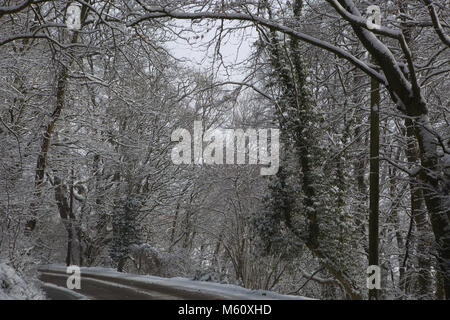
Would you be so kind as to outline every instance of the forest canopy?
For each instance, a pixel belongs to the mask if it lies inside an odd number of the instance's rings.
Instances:
[[[115,267],[118,271],[167,277],[181,276],[322,299],[450,299],[450,0],[240,0],[76,0],[2,0],[0,6],[0,263],[25,277],[36,278],[36,266],[52,263]],[[196,138],[214,144],[210,165],[198,160],[206,155],[192,150],[193,161],[173,161],[173,148],[182,142],[190,146]],[[239,148],[234,164],[218,141],[229,132]],[[376,265],[380,271],[380,288],[367,287],[367,267]],[[264,161],[251,161],[263,136],[268,141]],[[261,176],[269,162],[278,169]],[[258,144],[252,143],[252,131],[258,134]],[[183,51],[179,43],[196,49]],[[201,131],[195,131],[194,123],[201,123]],[[238,159],[244,150],[249,156]]]

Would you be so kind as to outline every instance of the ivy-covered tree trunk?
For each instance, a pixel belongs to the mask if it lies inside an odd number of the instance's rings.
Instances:
[[[318,132],[312,129],[319,123],[314,114],[312,98],[308,88],[306,68],[300,53],[300,44],[298,39],[294,37],[288,37],[288,47],[284,45],[277,37],[276,33],[272,31],[269,41],[270,62],[274,70],[274,76],[278,81],[281,92],[278,103],[277,117],[283,134],[290,141],[284,141],[292,146],[301,171],[297,173],[302,197],[302,210],[305,214],[307,227],[306,233],[299,229],[295,222],[299,213],[290,199],[294,199],[295,195],[286,185],[284,178],[286,172],[281,166],[273,184],[271,198],[275,202],[267,206],[275,211],[276,219],[281,219],[292,234],[305,245],[320,262],[327,272],[337,280],[344,289],[346,296],[352,299],[362,299],[358,286],[349,274],[346,266],[339,262],[333,249],[329,249],[321,237],[326,231],[319,228],[321,219],[325,219],[324,215],[329,214],[323,207],[319,195],[323,190],[318,191],[317,187],[320,183],[320,178],[317,174],[317,170],[319,154]],[[295,19],[300,19],[303,5],[303,1],[297,0],[293,2],[293,14]]]

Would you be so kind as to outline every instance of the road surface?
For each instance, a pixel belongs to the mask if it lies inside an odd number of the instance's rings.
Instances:
[[[69,275],[63,273],[51,271],[41,271],[39,278],[43,283],[42,287],[47,294],[48,298],[54,300],[72,300],[84,298],[94,300],[178,300],[182,299],[197,300],[221,300],[226,297],[198,292],[188,292],[184,290],[180,290],[152,284],[141,283],[124,279],[112,279],[107,276],[95,275],[83,276],[81,282],[81,289],[76,289],[68,290],[66,283]]]
[[[144,276],[117,272],[112,269],[97,267],[84,267],[80,268],[73,266],[69,269],[65,266],[53,264],[39,267],[39,277],[42,283],[42,288],[46,291],[48,298],[56,300],[79,299],[106,300],[231,300],[309,300],[309,298],[299,296],[283,295],[274,292],[261,290],[250,290],[239,286],[194,280],[183,278],[164,278],[153,276]],[[67,286],[68,277],[75,276],[74,270],[78,268],[81,284],[81,288],[69,290]]]

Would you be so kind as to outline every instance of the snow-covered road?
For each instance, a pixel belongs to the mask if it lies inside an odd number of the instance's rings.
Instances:
[[[184,278],[166,278],[119,273],[111,269],[103,268],[81,268],[81,289],[68,290],[66,285],[67,279],[71,274],[66,273],[66,267],[61,265],[48,265],[39,268],[40,279],[43,283],[42,287],[50,299],[89,299],[112,300],[173,300],[178,299],[201,300],[226,300],[230,299],[241,300],[268,300],[277,299],[302,300],[309,299],[304,297],[283,295],[268,291],[246,289],[239,286],[192,280]]]

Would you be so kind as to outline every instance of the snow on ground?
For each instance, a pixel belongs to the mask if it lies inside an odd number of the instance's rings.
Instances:
[[[127,274],[118,272],[111,268],[93,267],[81,267],[81,280],[84,276],[93,275],[99,275],[107,277],[112,280],[117,279],[126,279],[147,284],[154,284],[160,286],[164,286],[183,291],[187,291],[199,293],[212,294],[224,297],[225,299],[250,300],[256,299],[260,300],[310,300],[312,299],[300,296],[284,295],[269,291],[261,290],[250,290],[239,286],[227,284],[222,284],[202,281],[198,281],[180,277],[168,278],[164,278],[155,276]],[[66,266],[58,265],[47,265],[39,268],[40,272],[50,271],[66,273]]]
[[[25,280],[19,276],[15,270],[4,262],[0,262],[0,300],[40,300],[45,299],[45,294],[35,284]]]

